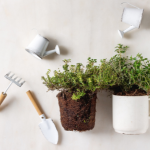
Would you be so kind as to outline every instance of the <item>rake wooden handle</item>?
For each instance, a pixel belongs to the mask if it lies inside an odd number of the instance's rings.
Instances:
[[[30,90],[26,92],[26,93],[34,106],[39,115],[42,115],[43,114],[40,109],[32,95],[31,91]]]
[[[5,93],[4,95],[3,91],[0,96],[0,106],[6,97],[8,95]]]

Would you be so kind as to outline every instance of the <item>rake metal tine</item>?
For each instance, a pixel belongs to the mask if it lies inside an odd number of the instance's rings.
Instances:
[[[15,81],[18,77],[15,77],[13,80]]]
[[[22,85],[26,82],[24,81],[20,83]]]
[[[20,82],[22,78],[20,78],[17,82],[19,83]]]
[[[14,75],[10,76],[11,79],[15,74],[12,74]]]
[[[11,72],[11,71],[6,74],[8,76],[9,76]]]
[[[19,77],[18,77],[13,73],[11,71],[7,73],[4,77],[10,81],[11,81],[9,85],[5,91],[4,94],[6,94],[6,93],[9,88],[13,83],[20,87],[26,82],[24,81],[20,81],[23,79]],[[20,83],[19,84],[19,82],[20,82]]]

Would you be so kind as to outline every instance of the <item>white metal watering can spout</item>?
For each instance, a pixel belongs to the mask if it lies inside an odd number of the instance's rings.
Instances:
[[[138,27],[131,26],[130,27],[124,30],[125,31],[118,30],[118,32],[121,38],[123,38],[125,33],[134,29]]]
[[[143,9],[141,9],[129,3],[125,2],[124,2],[120,4],[126,3],[134,7],[126,7],[124,8],[122,16],[121,21],[130,25],[130,27],[123,31],[119,30],[118,31],[118,32],[121,37],[122,38],[123,38],[125,33],[130,31],[136,28],[139,28],[141,23],[143,13]]]
[[[28,52],[35,57],[39,59],[43,59],[42,58],[56,52],[58,54],[60,54],[60,50],[58,45],[57,44],[54,50],[52,50],[46,51],[47,48],[49,44],[49,40],[44,37],[42,37],[42,36],[38,34],[32,41],[28,46],[26,49],[27,53]]]
[[[43,57],[45,57],[51,54],[56,52],[59,56],[60,54],[60,50],[58,45],[57,44],[54,50],[52,50],[46,51],[43,55]]]

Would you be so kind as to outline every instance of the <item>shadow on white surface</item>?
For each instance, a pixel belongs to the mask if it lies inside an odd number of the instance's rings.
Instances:
[[[54,124],[55,124],[56,128],[58,131],[58,136],[59,136],[57,145],[61,145],[62,141],[62,137],[63,139],[62,134],[60,127],[60,122],[58,122],[55,120],[53,120]]]
[[[97,94],[96,112],[96,120],[94,129],[90,131],[92,132],[89,133],[98,134],[110,134],[110,131],[111,133],[113,129],[112,124],[112,100],[111,96],[112,97],[110,92],[104,91],[102,91]]]
[[[142,28],[146,29],[150,29],[150,19],[149,18],[150,14],[150,10],[148,10],[144,9],[143,17],[141,25]]]
[[[11,98],[6,97],[6,98],[3,102],[0,107],[0,112],[6,109],[6,110],[11,108],[8,108],[12,106],[10,105],[14,102],[15,98],[16,97],[9,97]]]

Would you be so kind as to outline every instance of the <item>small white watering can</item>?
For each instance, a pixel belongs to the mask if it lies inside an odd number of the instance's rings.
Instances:
[[[46,56],[56,52],[58,54],[60,54],[60,50],[58,45],[57,44],[54,50],[52,50],[46,51],[47,48],[49,44],[49,40],[45,38],[38,34],[29,45],[25,50],[34,56],[39,59],[41,59]]]
[[[134,7],[135,8],[126,7],[124,8],[122,16],[121,21],[130,25],[130,27],[123,31],[119,30],[118,31],[118,32],[121,37],[122,38],[123,38],[125,33],[132,30],[136,28],[139,28],[141,23],[143,11],[145,10],[139,8],[135,6],[130,4],[131,3],[124,2],[120,4],[126,3]]]

